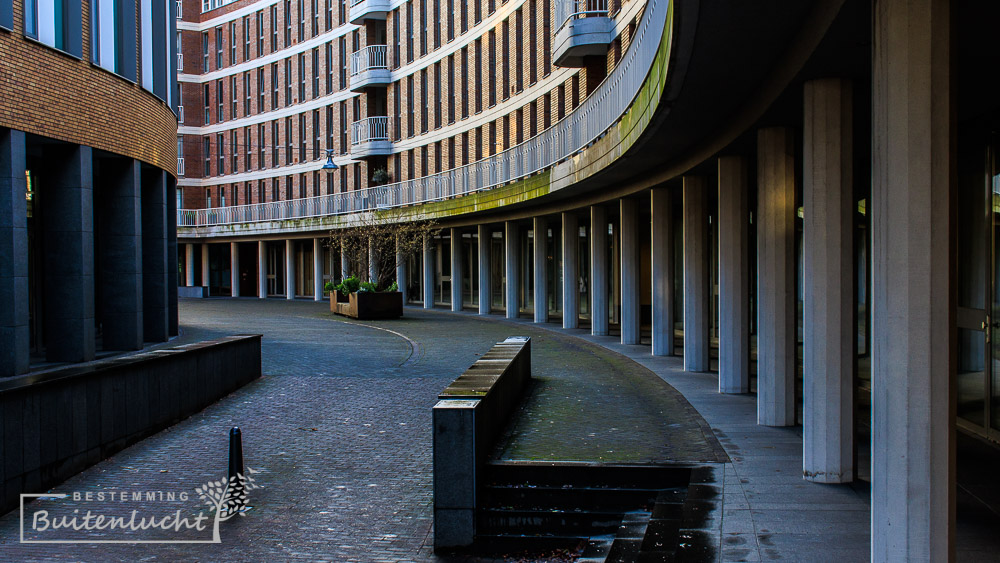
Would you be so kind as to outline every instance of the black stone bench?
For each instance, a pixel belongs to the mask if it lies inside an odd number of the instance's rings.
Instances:
[[[474,542],[477,502],[485,474],[483,470],[492,447],[505,427],[512,411],[517,407],[530,377],[530,339],[526,337],[512,337],[498,343],[440,393],[438,402],[433,409],[434,517],[435,549],[469,546]]]

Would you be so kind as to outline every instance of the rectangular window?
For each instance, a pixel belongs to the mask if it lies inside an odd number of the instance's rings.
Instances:
[[[414,79],[412,75],[407,77],[407,137],[411,137],[415,135],[415,104]]]
[[[224,108],[224,86],[223,88],[224,81],[220,79],[216,81],[216,93],[217,113],[216,117],[218,122],[225,121]]]
[[[331,172],[326,175],[327,179],[326,186],[326,195],[334,194],[334,174]]]
[[[298,41],[303,41],[305,38],[305,21],[304,8],[305,0],[299,0],[297,3],[297,12],[298,18],[297,37]]]
[[[398,8],[392,11],[393,36],[392,49],[392,59],[389,68],[394,69],[398,69],[400,66],[401,47],[400,42],[401,37],[400,32],[401,23],[400,16],[400,11]]]
[[[419,28],[420,36],[420,55],[423,56],[427,54],[428,50],[427,38],[429,34],[428,29],[427,18],[428,0],[422,0],[420,8],[420,24]]]
[[[461,67],[460,84],[457,86],[463,91],[461,106],[461,116],[463,119],[469,117],[469,87],[468,64],[468,47],[463,47],[461,51]]]
[[[243,75],[244,106],[244,116],[248,116],[251,115],[252,98],[253,91],[250,85],[250,73],[246,71]]]
[[[251,186],[250,182],[246,182],[244,186],[244,199],[243,204],[248,205],[252,203],[251,198]]]
[[[434,127],[439,129],[442,125],[443,114],[442,107],[442,72],[441,62],[439,61],[434,66],[434,100],[435,106]]]
[[[256,57],[260,57],[264,55],[264,33],[263,10],[256,11],[255,18],[257,39],[256,48]]]
[[[306,160],[307,143],[306,126],[306,114],[301,113],[298,120],[299,136],[299,162],[305,162]]]
[[[67,0],[26,0],[23,4],[24,26],[25,35],[52,47],[69,53],[79,58],[83,56],[82,47],[82,2]],[[92,29],[99,36],[103,26],[106,30],[105,43],[110,46],[106,55],[92,49],[91,54],[102,67],[127,77],[135,78],[135,53],[129,58],[124,38],[131,32],[133,39],[130,48],[135,49],[136,18],[135,5],[120,6],[104,1],[91,3],[91,8],[105,17],[94,18]],[[13,15],[12,2],[5,0],[0,3],[0,26],[13,30]]]
[[[265,181],[261,179],[258,183],[258,189],[257,193],[258,203],[265,203]]]
[[[502,57],[506,58],[510,52],[509,47],[510,18],[502,20],[501,29],[501,47],[500,52]],[[508,99],[510,94],[510,64],[502,64],[502,78],[500,95],[502,100]]]
[[[298,58],[298,70],[299,83],[298,92],[298,101],[302,102],[306,100],[306,84],[305,53],[299,53]]]
[[[341,36],[339,39],[338,45],[339,59],[339,68],[340,72],[339,81],[339,88],[342,90],[346,88],[347,72],[347,50],[346,37]]]
[[[542,47],[542,55],[543,59],[542,68],[542,76],[548,76],[551,71],[551,32],[550,15],[551,7],[550,0],[542,0],[542,28],[541,32],[543,44]]]
[[[311,6],[312,10],[312,16],[311,37],[317,36],[319,32],[319,5],[318,0],[312,0]]]
[[[211,188],[206,188],[206,193],[205,197],[206,203],[206,208],[207,208],[211,209],[212,207]]]
[[[477,114],[481,112],[483,108],[483,89],[480,82],[482,75],[482,41],[480,37],[475,40],[474,67],[474,75],[480,87],[475,88],[475,113]],[[466,93],[472,85],[466,79]]]
[[[237,62],[237,23],[234,21],[230,23],[230,45],[229,64],[234,66]]]
[[[265,124],[261,123],[258,126],[257,138],[258,144],[258,169],[262,169],[266,168],[266,161]]]
[[[515,63],[514,68],[515,76],[514,85],[515,91],[519,93],[523,90],[523,31],[522,27],[523,21],[523,10],[519,9],[515,11]]]
[[[305,173],[299,176],[299,190],[298,197],[301,199],[307,197],[306,177]]]
[[[449,42],[453,40],[455,36],[455,29],[454,25],[455,21],[454,0],[446,0],[447,26],[447,35],[446,37]]]
[[[496,9],[496,5],[495,0],[488,0],[487,9],[487,13],[490,14],[494,13]]]
[[[313,137],[312,157],[311,160],[316,160],[320,158],[321,154],[320,146],[321,142],[320,113],[318,109],[313,111],[312,123],[314,139]]]
[[[535,14],[537,14],[536,7],[536,0],[529,0],[529,28],[528,32],[529,42],[529,84],[534,84],[537,80],[537,27]]]
[[[412,0],[406,3],[406,16],[407,46],[406,50],[407,54],[407,63],[411,63],[414,59],[414,37],[413,2]]]
[[[237,80],[235,75],[230,76],[231,107],[231,119],[238,119],[238,101]]]
[[[271,185],[271,201],[280,201],[280,195],[279,178],[272,178]]]
[[[482,20],[482,0],[472,0],[474,3],[474,25],[480,23]]]
[[[325,0],[325,31],[330,31],[333,27],[333,0]]]
[[[314,48],[312,51],[312,89],[311,96],[313,100],[320,95],[320,89],[319,84],[320,76],[319,53],[319,48]]]
[[[271,44],[270,47],[272,53],[278,51],[278,29],[277,25],[278,15],[278,10],[277,5],[272,5],[270,11]]]
[[[340,154],[347,154],[348,150],[348,124],[346,102],[342,101],[340,104]]]
[[[496,88],[497,90],[496,77],[496,64],[497,60],[496,53],[496,28],[490,30],[488,37],[489,63],[489,79],[488,83],[489,101],[489,107],[493,107],[497,103]]]
[[[258,100],[257,112],[261,113],[265,112],[266,89],[265,72],[265,68],[260,66],[257,70]]]
[[[354,179],[354,190],[356,191],[361,189],[361,177],[360,170],[361,172],[360,164],[356,164],[352,166],[353,177]]]
[[[285,73],[285,105],[286,107],[292,104],[292,74],[291,57],[284,59]]]
[[[209,59],[209,35],[207,31],[202,33],[202,49],[203,53],[202,62],[202,72],[206,73],[209,72]]]
[[[13,30],[13,11],[12,2],[5,0],[0,3],[0,27],[9,30]],[[33,11],[36,9],[33,0],[27,0],[25,8]],[[32,16],[32,21],[34,21]]]
[[[285,198],[289,199],[293,199],[294,195],[293,190],[293,180],[292,176],[286,176],[285,181]]]
[[[203,96],[204,108],[204,125],[209,125],[211,122],[210,111],[211,103],[210,90],[210,86],[207,82],[203,87],[204,92]]]
[[[248,172],[252,169],[253,146],[251,140],[251,127],[244,127],[244,150],[246,154],[246,157],[244,165],[244,171]]]
[[[215,27],[216,51],[216,70],[223,68],[223,27]]]
[[[401,139],[402,118],[401,103],[402,91],[400,82],[396,82],[393,87],[393,117],[393,140],[398,141]]]
[[[279,124],[277,120],[271,121],[271,136],[272,158],[272,166],[276,167],[280,166]]]
[[[292,42],[291,35],[292,25],[291,0],[285,0],[284,9],[284,20],[285,24],[284,43],[284,47],[289,47]]]
[[[459,21],[460,34],[464,34],[468,29],[468,1],[464,0],[459,0],[460,8],[460,23]],[[478,3],[478,0],[472,0],[475,1]]]
[[[279,104],[279,82],[278,63],[272,63],[271,66],[272,98],[272,104],[271,109],[274,110],[278,108]]]
[[[422,133],[427,133],[429,125],[428,120],[429,107],[428,90],[428,73],[426,68],[422,69],[420,74],[421,82],[420,92],[421,102],[421,117],[420,124]]]
[[[448,97],[448,123],[450,124],[455,122],[456,109],[455,96],[455,57],[449,56],[447,60],[447,75]]]
[[[225,165],[224,142],[224,133],[218,133],[217,136],[216,145],[218,153],[217,158],[218,175],[225,175]]]
[[[326,43],[325,50],[325,60],[327,72],[326,79],[326,94],[333,94],[333,74],[334,70],[333,59],[333,46],[332,41]]]
[[[208,135],[203,138],[203,177],[211,177],[211,139]]]
[[[326,150],[334,150],[334,136],[333,113],[333,108],[331,104],[326,107],[326,131],[327,133]]]
[[[245,16],[242,18],[243,28],[243,35],[244,41],[243,58],[244,62],[249,61],[251,57],[250,55],[251,33],[250,20],[250,16]]]
[[[230,131],[231,163],[231,172],[235,174],[239,171],[238,160],[238,153],[239,155],[238,147],[237,130]]]
[[[287,165],[293,163],[293,154],[294,146],[292,132],[292,117],[285,117],[286,152],[285,156]]]
[[[346,21],[346,4],[347,0],[338,0],[338,25],[344,25]]]
[[[340,178],[340,193],[347,193],[347,173],[346,168],[342,168],[336,172]]]
[[[441,21],[440,0],[432,0],[432,7],[433,11],[432,15],[433,23],[433,46],[435,50],[441,46]]]

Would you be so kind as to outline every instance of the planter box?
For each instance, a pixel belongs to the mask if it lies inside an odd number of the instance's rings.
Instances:
[[[336,302],[331,298],[331,311],[337,314],[361,320],[394,319],[403,316],[403,301],[401,292],[362,292],[350,294],[348,303]]]
[[[338,291],[334,290],[329,293],[330,303],[330,309],[332,313],[338,313],[338,304],[344,303],[345,304],[349,302],[349,296],[344,296]]]

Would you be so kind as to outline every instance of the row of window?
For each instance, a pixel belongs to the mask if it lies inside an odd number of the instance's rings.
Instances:
[[[336,193],[346,193],[348,189],[348,177],[352,176],[353,189],[360,189],[362,172],[360,165],[356,164],[343,167],[331,173],[314,172],[233,184],[205,188],[205,208],[243,205],[329,195]]]

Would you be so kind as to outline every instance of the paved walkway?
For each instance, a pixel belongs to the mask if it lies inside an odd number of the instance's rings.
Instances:
[[[221,524],[221,544],[155,545],[19,545],[17,512],[0,517],[0,560],[153,560],[274,561],[297,560],[378,561],[431,560],[432,493],[431,488],[431,409],[439,392],[496,342],[514,334],[531,336],[535,385],[503,455],[507,458],[631,461],[717,461],[724,455],[705,423],[678,393],[643,367],[597,345],[539,327],[409,308],[403,320],[357,323],[330,316],[327,304],[303,301],[210,299],[181,301],[182,336],[170,344],[241,332],[263,333],[263,377],[186,420],[81,473],[55,489],[61,492],[144,491],[189,492],[208,481],[226,476],[228,429],[236,424],[243,429],[246,465],[262,471],[254,477],[264,488],[252,491],[249,516]]]

